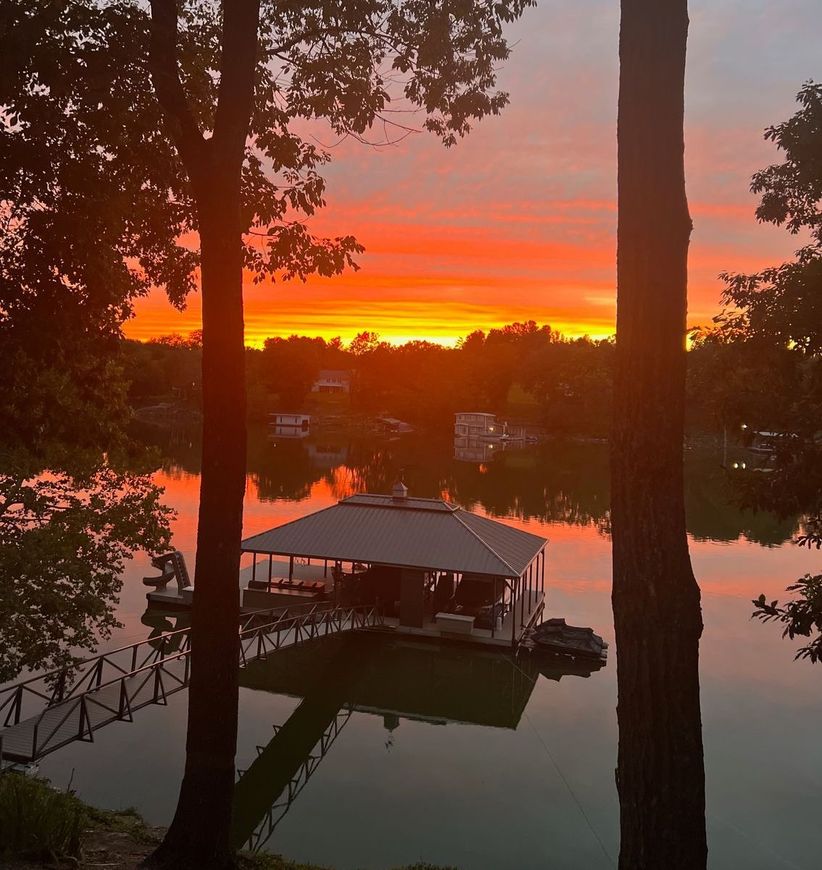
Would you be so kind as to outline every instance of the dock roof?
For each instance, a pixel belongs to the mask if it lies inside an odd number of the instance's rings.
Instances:
[[[547,539],[473,513],[444,500],[362,493],[344,499],[332,506],[244,540],[241,547],[243,552],[308,557],[513,578],[520,576],[547,543]]]

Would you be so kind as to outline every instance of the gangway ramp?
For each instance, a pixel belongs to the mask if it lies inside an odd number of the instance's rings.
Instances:
[[[169,696],[186,688],[189,684],[191,661],[190,628],[184,628],[81,661],[74,666],[34,677],[0,690],[0,759],[16,763],[33,762],[71,742],[93,740],[94,731],[114,721],[131,721],[135,712],[150,704],[166,704]],[[317,638],[380,625],[383,621],[379,610],[372,606],[349,607],[314,605],[309,608],[289,608],[277,611],[256,612],[246,616],[239,628],[238,667],[284,648]]]

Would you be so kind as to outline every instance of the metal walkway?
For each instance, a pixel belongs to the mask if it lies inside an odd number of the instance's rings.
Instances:
[[[188,686],[190,673],[190,628],[185,628],[84,660],[74,666],[35,677],[0,690],[0,760],[18,763],[32,762],[75,740],[92,741],[94,731],[114,721],[132,721],[134,712],[150,704],[166,704],[168,697]],[[315,605],[309,608],[293,608],[251,613],[239,627],[239,667],[283,648],[317,638],[381,624],[382,617],[376,607],[339,607]]]

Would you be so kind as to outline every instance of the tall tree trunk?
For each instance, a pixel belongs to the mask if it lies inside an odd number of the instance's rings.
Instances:
[[[687,0],[622,0],[618,137],[618,299],[612,471],[613,593],[617,651],[619,744],[617,778],[621,815],[620,868],[705,868],[704,776],[697,653],[702,627],[699,589],[690,565],[684,511],[683,454],[686,355],[687,255],[691,228],[684,179],[684,78],[688,23]]]
[[[238,704],[239,609],[238,580],[246,465],[246,437],[241,242],[237,231],[239,214],[226,197],[219,203],[202,207],[201,226],[203,316],[203,428],[201,481],[191,639],[192,643],[185,770],[175,817],[156,859],[169,866],[214,867],[231,866],[230,829],[234,784]]]
[[[152,865],[179,868],[217,868],[233,866],[230,837],[238,711],[239,617],[238,578],[246,468],[245,363],[243,316],[243,244],[241,218],[241,175],[252,105],[260,0],[236,0],[223,6],[221,78],[212,137],[205,139],[193,121],[180,80],[176,54],[177,8],[175,0],[152,0],[152,74],[156,90],[193,188],[199,216],[203,326],[203,420],[201,481],[191,639],[191,670],[185,771],[175,816],[163,843],[149,861]]]

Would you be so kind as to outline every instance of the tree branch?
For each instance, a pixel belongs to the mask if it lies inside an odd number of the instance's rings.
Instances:
[[[207,143],[191,110],[179,74],[177,45],[178,29],[178,11],[177,0],[151,0],[151,29],[150,72],[156,94],[169,126],[171,135],[185,165],[192,184],[197,185],[205,176],[205,162]]]
[[[223,152],[228,161],[225,165],[238,174],[241,168],[254,100],[254,91],[258,46],[260,0],[234,0],[223,3],[223,26],[220,80],[213,138],[214,147]]]

